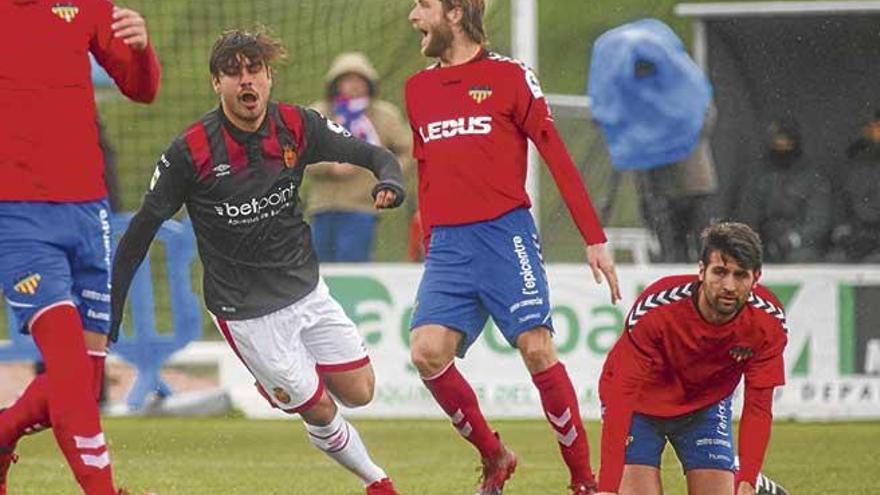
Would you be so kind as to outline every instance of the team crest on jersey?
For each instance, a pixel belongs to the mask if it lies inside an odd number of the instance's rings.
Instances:
[[[75,18],[79,12],[79,8],[69,1],[64,3],[57,3],[52,7],[51,12],[60,18],[70,24]]]
[[[283,404],[288,404],[291,400],[290,395],[284,390],[280,387],[274,387],[273,390],[273,394],[276,400]]]
[[[483,86],[474,86],[470,88],[469,93],[470,97],[477,103],[480,104],[491,96],[493,92],[490,86],[481,85]]]
[[[291,168],[295,165],[297,158],[297,154],[294,147],[289,145],[284,145],[282,148],[282,155],[285,167],[287,168]]]
[[[14,285],[13,288],[16,292],[29,295],[34,295],[38,288],[41,279],[41,275],[37,273],[33,274],[30,274],[26,276]]]
[[[741,346],[736,346],[731,349],[729,353],[732,359],[738,363],[740,363],[750,358],[754,355],[754,351],[750,348]]]

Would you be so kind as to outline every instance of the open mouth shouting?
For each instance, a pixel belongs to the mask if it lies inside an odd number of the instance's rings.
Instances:
[[[246,90],[241,91],[238,97],[238,101],[247,109],[252,111],[258,109],[259,97],[257,93],[251,90]]]
[[[429,33],[430,32],[424,29],[418,29],[419,33],[420,31],[422,35],[421,44],[421,50],[422,48],[423,52],[430,42]]]

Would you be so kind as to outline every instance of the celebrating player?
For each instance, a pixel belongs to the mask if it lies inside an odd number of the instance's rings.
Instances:
[[[91,495],[115,494],[111,464],[100,422],[97,398],[100,394],[109,327],[110,235],[109,211],[88,52],[92,53],[128,98],[148,104],[156,97],[161,72],[143,18],[133,10],[115,7],[108,0],[82,0],[67,2],[13,0],[0,3],[0,41],[6,48],[0,74],[0,207],[0,276],[7,301],[25,333],[30,332],[46,365],[46,373],[36,377],[16,402],[0,413],[0,494],[6,495],[8,467],[18,459],[14,453],[18,440],[26,433],[51,427],[57,442],[84,493]]]
[[[269,101],[274,77],[273,63],[285,55],[280,42],[261,31],[234,30],[223,33],[213,46],[209,63],[213,86],[221,104],[177,137],[159,160],[144,202],[119,244],[114,261],[112,323],[114,336],[122,317],[124,299],[135,272],[162,222],[185,205],[193,223],[204,268],[204,291],[207,306],[224,338],[256,379],[258,388],[273,407],[303,417],[311,443],[363,480],[368,495],[397,494],[385,472],[371,460],[355,428],[343,418],[330,394],[349,407],[364,406],[373,398],[374,374],[358,330],[331,295],[318,273],[318,265],[298,194],[306,165],[325,161],[352,163],[370,169],[380,180],[373,190],[375,208],[392,208],[401,204],[404,195],[400,167],[390,152],[354,138],[343,128],[310,109]]]
[[[547,163],[587,247],[587,257],[597,283],[604,277],[610,285],[612,303],[620,298],[614,265],[604,246],[606,240],[583,183],[557,131],[535,74],[521,63],[485,50],[484,0],[417,0],[408,19],[422,35],[421,50],[425,56],[439,59],[437,63],[411,77],[406,84],[406,101],[414,138],[414,154],[419,164],[420,215],[428,241],[426,264],[411,325],[412,359],[424,382],[460,434],[478,449],[483,461],[480,495],[499,494],[518,464],[515,454],[504,446],[484,418],[473,390],[454,365],[456,354],[463,356],[491,316],[509,343],[518,348],[540,394],[543,410],[556,434],[562,455],[570,473],[571,490],[576,494],[591,493],[595,486],[578,400],[565,368],[556,355],[552,340],[551,306],[537,230],[529,213],[530,201],[525,190],[527,138],[533,141]]]
[[[787,342],[785,314],[777,298],[758,282],[762,265],[762,244],[756,233],[742,223],[717,223],[703,231],[698,275],[667,276],[649,286],[638,298],[627,317],[625,331],[607,357],[600,380],[600,396],[603,406],[602,463],[599,480],[600,492],[627,495],[661,495],[660,460],[667,438],[673,445],[686,474],[689,495],[753,495],[771,431],[773,388],[784,383],[783,351]],[[745,401],[739,433],[740,468],[734,479],[735,461],[732,434],[731,396],[743,376],[745,380]]]

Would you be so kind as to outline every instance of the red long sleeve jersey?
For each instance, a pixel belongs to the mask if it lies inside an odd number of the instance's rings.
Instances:
[[[0,3],[0,46],[5,47],[3,62],[0,66],[0,105],[3,115],[0,119],[0,201],[42,201],[67,202],[95,200],[106,196],[102,154],[98,142],[97,119],[88,53],[92,53],[115,81],[122,92],[135,101],[150,102],[158,91],[160,71],[157,59],[151,47],[137,52],[114,37],[111,29],[113,4],[106,0],[7,0]]]
[[[442,67],[437,64],[412,76],[405,86],[407,110],[414,137],[414,155],[419,165],[419,206],[426,237],[433,226],[464,224],[493,219],[519,207],[529,207],[531,203],[525,189],[527,165],[527,138],[532,140],[547,163],[581,234],[588,244],[603,243],[605,237],[583,182],[556,129],[538,81],[533,72],[521,63],[482,49],[474,58],[464,64]]]
[[[782,306],[769,290],[759,284],[754,288],[746,304],[733,319],[722,325],[711,324],[703,319],[697,308],[699,281],[695,275],[663,277],[643,291],[628,314],[625,331],[608,355],[600,379],[600,396],[603,406],[602,472],[600,476],[600,489],[614,491],[623,467],[623,450],[632,412],[670,418],[691,413],[715,403],[732,394],[744,375],[747,389],[765,389],[784,384],[783,351],[787,342],[787,327]]]

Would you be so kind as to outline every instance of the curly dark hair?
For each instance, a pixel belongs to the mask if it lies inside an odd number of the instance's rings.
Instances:
[[[280,40],[273,37],[267,28],[263,26],[257,26],[253,30],[235,29],[224,31],[217,39],[212,47],[209,64],[209,69],[212,77],[219,78],[221,73],[229,75],[240,74],[243,61],[252,66],[264,65],[268,68],[272,68],[274,62],[285,59],[287,53]]]

